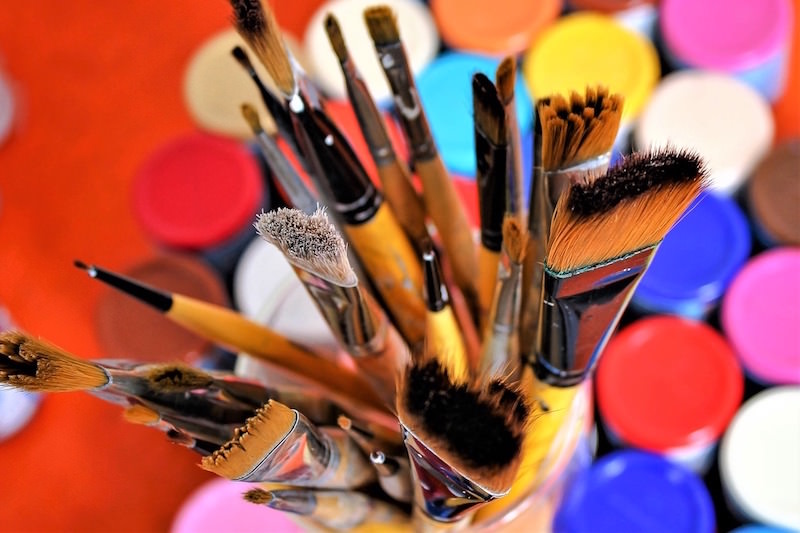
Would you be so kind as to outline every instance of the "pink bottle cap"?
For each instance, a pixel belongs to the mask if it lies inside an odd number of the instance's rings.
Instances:
[[[663,0],[660,9],[660,20],[663,39],[673,54],[683,61],[697,67],[735,71],[749,69],[766,61],[787,46],[791,20],[791,8],[788,0]]]
[[[721,319],[723,328],[746,371],[756,379],[768,384],[800,384],[800,247],[775,248],[762,253],[749,261],[733,280],[723,301]]]
[[[152,154],[138,172],[133,185],[134,210],[147,233],[159,243],[176,248],[202,250],[223,244],[251,225],[264,197],[264,185],[257,162],[241,142],[205,134],[195,133],[173,140]]]
[[[179,510],[173,521],[170,533],[216,533],[220,532],[257,533],[272,531],[286,533],[302,533],[303,529],[296,525],[285,513],[245,501],[242,494],[258,486],[251,483],[237,482],[224,479],[215,479],[203,485],[188,497]]]

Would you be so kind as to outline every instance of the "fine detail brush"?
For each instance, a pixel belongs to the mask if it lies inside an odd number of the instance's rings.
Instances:
[[[403,337],[410,346],[420,345],[424,336],[424,304],[422,300],[422,273],[412,245],[389,207],[384,202],[346,138],[323,110],[311,107],[302,89],[297,83],[272,13],[267,6],[256,0],[249,0],[247,10],[236,9],[238,31],[257,53],[287,103],[298,137],[303,139],[301,146],[313,169],[312,176],[324,202],[335,213],[337,225],[341,227],[363,265],[370,282],[375,288],[379,299]]]
[[[255,224],[258,234],[281,251],[292,266],[336,338],[353,360],[363,375],[373,386],[376,393],[391,407],[395,402],[395,389],[397,373],[409,362],[408,348],[372,297],[359,286],[358,279],[348,261],[346,244],[321,207],[310,216],[296,209],[279,208],[259,215]]]
[[[479,324],[481,335],[485,335],[489,312],[494,296],[502,247],[502,225],[507,203],[506,195],[507,185],[508,132],[505,110],[498,96],[497,90],[491,80],[482,73],[476,73],[472,79],[474,122],[474,130],[477,168],[476,179],[478,191],[480,222],[480,245],[478,251],[478,282]]]
[[[202,459],[201,467],[222,477],[238,481],[287,483],[292,485],[325,488],[348,489],[361,487],[375,480],[375,471],[358,448],[341,429],[329,427],[318,428],[301,413],[271,399],[239,428],[232,439],[224,444],[212,454]]]
[[[559,94],[542,98],[536,104],[534,163],[534,172],[530,195],[528,227],[530,234],[529,247],[523,275],[523,313],[520,334],[520,343],[524,358],[530,356],[539,322],[539,303],[541,295],[542,266],[546,254],[554,207],[562,191],[571,183],[584,183],[592,181],[605,172],[609,165],[610,155],[619,127],[624,98],[601,87],[587,87],[583,95],[573,92],[568,100]]]
[[[521,138],[518,119],[516,112],[515,92],[516,74],[516,60],[514,56],[506,56],[497,68],[495,80],[498,96],[505,110],[508,137],[507,141],[508,147],[507,153],[508,157],[507,169],[508,173],[507,184],[507,211],[515,216],[524,225],[527,219],[526,206],[524,202],[523,173]]]
[[[395,109],[412,153],[414,168],[422,183],[423,203],[436,228],[448,260],[451,266],[455,283],[464,295],[472,311],[477,315],[476,275],[477,269],[477,260],[473,238],[464,208],[437,149],[414,81],[392,9],[384,4],[367,8],[364,12],[365,21],[376,50],[378,58],[393,94]]]
[[[521,369],[518,333],[521,298],[521,287],[523,262],[526,251],[528,234],[517,217],[508,214],[503,223],[503,242],[509,265],[508,269],[502,268],[489,319],[489,327],[484,337],[478,374],[485,380],[502,378],[511,383],[519,382]]]
[[[183,446],[192,450],[199,454],[204,456],[208,455],[218,448],[221,443],[216,443],[202,440],[194,437],[184,429],[180,429],[168,417],[160,415],[156,410],[140,404],[135,404],[123,410],[123,416],[127,422],[155,428],[163,432],[170,442]]]
[[[85,270],[89,275],[137,299],[163,313],[170,319],[216,343],[242,351],[271,365],[276,372],[284,373],[293,380],[306,383],[319,390],[325,391],[335,403],[340,404],[343,408],[357,412],[390,428],[396,425],[386,411],[381,408],[381,400],[361,377],[329,360],[318,357],[306,348],[232,310],[182,295],[163,291],[105,269],[77,261],[76,266]]]
[[[262,505],[278,510],[300,515],[327,529],[338,530],[351,530],[360,526],[376,527],[405,524],[408,520],[408,516],[395,506],[355,491],[299,489],[281,489],[269,491],[258,488],[247,491],[244,495],[244,499],[251,503]]]
[[[383,119],[375,103],[348,50],[336,17],[329,13],[324,20],[325,29],[342,70],[349,98],[365,140],[376,166],[381,183],[384,196],[415,247],[420,250],[429,237],[425,221],[425,211],[421,199],[413,187],[409,171],[405,163],[398,157],[390,139]]]
[[[455,383],[435,358],[408,367],[402,376],[399,389],[397,410],[410,459],[415,485],[415,509],[418,528],[438,528],[444,525],[455,526],[468,522],[478,507],[508,492],[517,473],[521,458],[521,446],[530,416],[530,409],[520,393],[497,380],[487,384],[473,382]]]

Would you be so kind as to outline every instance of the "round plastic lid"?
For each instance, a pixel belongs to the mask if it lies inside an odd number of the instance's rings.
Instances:
[[[472,76],[480,71],[493,80],[500,61],[489,57],[457,52],[446,52],[435,59],[417,78],[417,87],[435,140],[441,156],[448,170],[454,173],[467,177],[474,177],[476,172],[476,158],[475,154],[472,83]],[[522,78],[518,77],[515,87],[515,102],[520,131],[522,136],[532,129],[533,119],[532,104]]]
[[[709,171],[711,188],[732,194],[742,184],[771,147],[774,133],[774,123],[770,107],[764,98],[751,87],[731,77],[716,73],[696,70],[686,70],[672,73],[664,77],[653,93],[636,126],[634,134],[634,148],[643,149],[668,145],[696,151],[705,161]]]
[[[374,0],[332,0],[319,6],[306,27],[303,43],[310,73],[323,91],[332,99],[347,99],[347,93],[339,62],[333,51],[324,26],[324,19],[330,12],[336,17],[349,52],[375,101],[381,105],[389,104],[392,94],[364,21],[363,12],[366,8],[376,5]],[[439,47],[439,39],[435,23],[427,7],[421,2],[414,0],[390,0],[381,3],[394,11],[400,35],[412,73],[416,75],[437,55]]]
[[[430,7],[443,40],[452,48],[495,55],[519,53],[528,48],[540,31],[555,20],[561,12],[563,0],[543,0],[536,2],[521,0],[508,0],[498,6],[483,0],[431,0]]]
[[[664,41],[675,56],[694,67],[739,71],[757,66],[788,46],[792,8],[789,0],[704,0],[700,2],[693,0],[662,0],[660,7],[660,27]]]
[[[282,533],[303,533],[303,529],[290,519],[287,513],[244,501],[243,494],[258,485],[250,483],[232,481],[225,479],[214,479],[197,488],[183,503],[174,518],[170,529],[170,533],[216,533],[224,531],[243,533],[260,533],[268,531],[278,531]]]
[[[800,188],[797,180],[800,167],[800,138],[795,138],[778,145],[758,166],[749,184],[748,191],[749,205],[760,228],[768,234],[768,238],[783,244],[800,245]]]
[[[14,100],[12,90],[1,71],[0,74],[0,146],[10,136],[14,118]]]
[[[710,495],[700,478],[696,474],[657,455],[630,450],[614,452],[597,460],[592,467],[578,475],[565,494],[554,519],[553,530],[565,533],[593,533],[631,531],[712,533],[715,529],[714,509]]]
[[[106,357],[163,362],[192,359],[203,354],[211,346],[210,342],[198,336],[172,321],[168,317],[133,298],[109,287],[99,301],[95,316],[98,339]],[[228,300],[225,286],[214,270],[202,261],[191,256],[165,254],[146,259],[120,273],[158,289],[187,296],[218,305],[227,306]]]
[[[651,311],[679,314],[690,317],[699,317],[720,299],[733,278],[746,261],[750,253],[751,243],[748,221],[740,209],[732,199],[705,192],[692,204],[684,215],[667,234],[633,296],[633,303]]]
[[[40,395],[35,393],[9,388],[0,388],[0,442],[13,436],[25,427],[35,414],[41,399]]]
[[[750,398],[740,409],[722,440],[719,453],[719,468],[723,489],[737,511],[749,519],[757,522],[796,530],[800,529],[800,462],[800,386],[769,388]]]
[[[587,85],[600,85],[608,87],[610,91],[622,94],[625,99],[622,118],[623,122],[636,118],[656,85],[660,75],[659,59],[654,45],[645,38],[626,28],[609,16],[590,12],[577,12],[561,18],[542,33],[524,58],[523,74],[533,97],[540,98],[557,93],[568,95],[572,91],[582,92]]]
[[[723,301],[721,319],[723,328],[746,371],[757,380],[770,384],[800,384],[800,290],[800,248],[775,248],[762,253],[750,260],[733,281]]]
[[[597,400],[600,413],[605,423],[621,440],[633,446],[655,452],[668,452],[682,447],[714,444],[727,426],[742,401],[744,376],[732,349],[721,335],[704,323],[666,316],[639,319],[612,337],[599,363],[597,373]]]
[[[173,140],[152,153],[135,175],[133,187],[133,203],[134,211],[147,233],[155,240],[163,245],[187,249],[207,249],[223,243],[250,225],[264,198],[265,189],[258,163],[242,143],[236,141],[201,133],[194,133]]]

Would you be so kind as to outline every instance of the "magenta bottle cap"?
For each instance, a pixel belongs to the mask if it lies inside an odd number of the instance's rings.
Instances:
[[[768,384],[800,384],[800,247],[784,247],[764,252],[749,261],[732,282],[723,301],[721,318],[723,328],[748,374],[758,381]]]

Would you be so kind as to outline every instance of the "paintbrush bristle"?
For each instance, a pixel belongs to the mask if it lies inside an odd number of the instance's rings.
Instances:
[[[353,425],[352,420],[348,417],[344,415],[339,415],[337,418],[337,424],[342,430],[347,431],[351,429]]]
[[[514,93],[516,73],[516,59],[512,56],[507,56],[500,64],[497,69],[495,75],[498,97],[505,107],[514,100]]]
[[[280,30],[272,12],[265,0],[229,0],[233,9],[234,25],[239,33],[252,49],[264,65],[279,91],[285,96],[291,96],[295,90],[295,78]]]
[[[250,472],[284,439],[294,426],[297,419],[296,413],[288,407],[271,399],[267,404],[258,409],[252,417],[248,419],[243,427],[235,430],[233,438],[224,444],[217,450],[210,455],[203,458],[201,464],[202,468],[222,477],[235,480],[244,476]]]
[[[240,65],[252,75],[255,74],[255,69],[246,51],[242,47],[237,45],[231,51],[232,55]]]
[[[593,183],[572,185],[560,198],[553,217],[549,247],[545,263],[548,269],[559,273],[570,272],[604,263],[644,248],[658,244],[706,184],[706,167],[698,155],[691,152],[666,148],[652,152],[634,153]]]
[[[51,392],[63,392],[89,390],[101,387],[108,383],[108,377],[105,371],[95,363],[82,360],[54,345],[21,332],[11,331],[0,334],[0,383],[30,391]]]
[[[506,144],[508,135],[506,121],[505,109],[498,96],[497,89],[489,78],[481,73],[476,73],[472,79],[474,118],[476,127],[495,145]]]
[[[126,421],[137,424],[146,425],[152,425],[158,423],[161,418],[157,411],[140,404],[136,404],[129,407],[123,411],[123,415]]]
[[[274,499],[272,493],[268,491],[261,489],[257,488],[246,491],[243,496],[245,500],[251,503],[258,504],[268,504]]]
[[[317,276],[342,286],[353,286],[357,284],[357,277],[349,262],[346,243],[336,228],[328,219],[324,209],[319,206],[314,213],[309,215],[297,209],[282,208],[259,214],[255,226],[260,236],[280,249],[292,264]]]
[[[499,381],[493,381],[487,388],[477,381],[456,385],[446,371],[435,358],[406,368],[401,378],[397,409],[401,421],[445,461],[471,480],[495,492],[502,492],[508,489],[513,481],[520,463],[523,438],[531,415],[529,407],[521,394]]]
[[[325,18],[324,25],[333,50],[340,62],[346,61],[349,55],[339,24],[335,16],[330,12]]]
[[[518,264],[522,264],[526,253],[529,234],[517,217],[507,215],[504,220],[502,229],[503,237],[503,244],[511,262]]]
[[[155,391],[167,393],[185,392],[200,388],[207,388],[213,384],[215,378],[203,371],[184,364],[169,364],[167,365],[158,365],[148,370],[146,377],[149,386]]]
[[[623,105],[623,99],[621,95],[609,93],[608,89],[601,87],[587,87],[583,95],[573,91],[568,99],[558,94],[540,99],[537,103],[537,114],[541,131],[541,144],[542,165],[545,171],[561,169],[576,165],[609,152],[614,144],[619,127]]]
[[[383,5],[377,5],[365,9],[364,14],[364,18],[371,37],[375,44],[379,46],[391,44],[399,42],[400,38],[394,12],[389,6]]]
[[[259,134],[264,131],[259,118],[258,113],[254,107],[247,103],[241,104],[241,111],[244,118],[247,122],[254,134]]]

